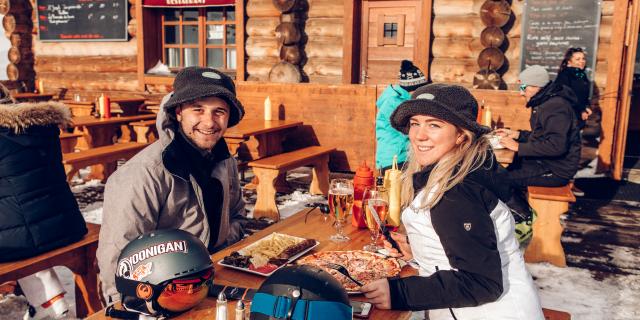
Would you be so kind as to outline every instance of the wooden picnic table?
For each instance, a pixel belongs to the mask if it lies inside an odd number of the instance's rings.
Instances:
[[[111,109],[111,113],[119,113],[123,116],[130,116],[138,114],[139,108],[144,104],[145,100],[144,98],[111,98],[110,101],[113,108],[113,103],[117,107]]]
[[[356,229],[349,222],[345,228],[345,234],[351,238],[349,242],[339,243],[330,241],[329,237],[335,233],[331,220],[325,221],[323,216],[318,209],[314,209],[307,215],[308,210],[304,210],[253,235],[235,244],[212,255],[212,259],[215,265],[214,283],[239,287],[258,288],[266,278],[261,276],[220,266],[217,262],[232,252],[240,249],[274,232],[282,233],[294,236],[317,239],[320,243],[312,252],[336,250],[358,250],[370,242],[370,237],[367,229]],[[215,319],[215,297],[209,297],[193,309],[174,318],[177,319]],[[383,310],[374,309],[371,313],[369,319],[376,320],[397,320],[409,319],[411,314],[409,311]],[[228,319],[234,319],[233,311],[237,301],[228,301]],[[416,274],[416,270],[406,265],[400,274],[404,276]],[[94,320],[111,319],[104,316],[104,309],[87,319]],[[365,300],[364,296],[360,295],[349,296],[354,300]],[[246,302],[247,308],[250,308],[250,304]]]
[[[92,148],[114,144],[114,138],[120,128],[122,136],[116,141],[120,143],[131,142],[131,130],[127,124],[137,121],[155,119],[156,114],[142,114],[140,115],[115,117],[107,118],[97,118],[90,116],[73,117],[72,119],[75,133],[81,133],[87,148]],[[109,164],[92,166],[92,171],[89,178],[102,180],[115,170],[115,162]]]
[[[59,102],[61,102],[68,106],[71,111],[72,116],[74,117],[87,116],[91,116],[95,109],[95,102],[91,101],[83,101],[67,100],[63,100]]]
[[[33,93],[31,92],[26,92],[22,93],[17,93],[12,95],[14,99],[18,102],[35,102],[48,101],[52,99],[54,95],[54,94]]]
[[[505,167],[506,167],[513,162],[515,155],[516,152],[505,148],[501,148],[503,149],[494,149],[493,151],[495,155],[498,162]]]
[[[283,152],[282,143],[288,134],[296,128],[302,125],[302,121],[280,120],[249,120],[245,119],[240,121],[235,127],[228,128],[224,135],[225,140],[228,146],[230,151],[234,156],[236,153],[241,160],[248,161],[260,159],[269,156],[281,153]]]

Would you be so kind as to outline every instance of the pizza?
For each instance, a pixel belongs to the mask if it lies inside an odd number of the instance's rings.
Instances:
[[[350,275],[361,283],[366,284],[378,279],[392,277],[398,275],[401,269],[398,261],[394,258],[390,258],[371,252],[359,250],[353,251],[325,251],[306,256],[297,261],[297,264],[311,265],[319,267],[329,273],[340,282],[343,287],[349,292],[359,291],[359,286],[341,273],[327,266],[327,263],[335,263],[346,267]]]

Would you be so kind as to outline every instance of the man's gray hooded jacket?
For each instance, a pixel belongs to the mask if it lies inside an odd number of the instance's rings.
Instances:
[[[163,108],[168,96],[164,100],[156,121],[159,139],[128,161],[109,178],[105,187],[103,213],[103,221],[100,234],[97,256],[104,295],[114,301],[120,299],[115,287],[115,275],[118,256],[125,245],[131,240],[146,232],[159,229],[181,229],[196,235],[207,247],[220,247],[236,242],[242,238],[242,222],[246,215],[239,182],[236,160],[230,157],[220,162],[214,167],[211,176],[221,182],[223,191],[222,215],[217,232],[211,232],[202,197],[202,190],[193,176],[184,169],[185,164],[177,161],[168,150],[176,135],[177,121],[173,115],[169,115]],[[217,239],[209,238],[217,233]]]

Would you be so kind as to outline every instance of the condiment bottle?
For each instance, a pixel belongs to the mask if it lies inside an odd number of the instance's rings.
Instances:
[[[364,215],[362,208],[363,201],[362,203],[363,196],[365,189],[370,189],[374,187],[374,177],[372,169],[367,166],[366,161],[364,161],[356,170],[353,182],[354,188],[354,203],[352,209],[353,216],[352,217],[352,225],[359,228],[367,228],[366,223]]]
[[[483,115],[483,119],[482,124],[491,128],[492,126],[492,114],[491,109],[487,106],[484,111]]]
[[[237,304],[236,303],[235,314],[235,320],[244,320],[245,318],[245,306],[242,300],[239,300]]]
[[[216,305],[216,320],[227,320],[227,300],[225,295],[224,292],[220,292],[220,293],[217,298]]]
[[[270,98],[267,96],[264,102],[264,119],[265,121],[269,121],[272,120],[272,107]]]
[[[387,224],[396,227],[400,225],[401,205],[401,196],[401,170],[398,169],[397,162],[397,154],[393,159],[393,167],[385,172],[385,182],[384,184],[388,191],[389,201],[389,212],[387,220]]]

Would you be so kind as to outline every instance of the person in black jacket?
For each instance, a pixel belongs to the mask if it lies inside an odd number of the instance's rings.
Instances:
[[[417,89],[409,100],[402,103],[391,115],[390,122],[395,129],[409,136],[410,154],[402,179],[402,223],[407,236],[391,235],[399,244],[404,259],[414,259],[419,266],[419,276],[376,280],[361,287],[361,291],[378,309],[427,310],[429,319],[543,319],[539,299],[531,277],[527,271],[514,232],[514,222],[510,210],[504,202],[510,195],[509,184],[505,182],[506,172],[498,163],[490,149],[488,140],[485,135],[490,129],[476,123],[478,103],[467,89],[456,85],[430,84]],[[390,250],[392,255],[397,255],[397,250]]]
[[[586,56],[582,48],[569,48],[565,53],[564,58],[560,66],[557,77],[554,81],[557,84],[566,86],[572,89],[578,99],[577,103],[573,105],[575,114],[578,121],[578,127],[583,128],[588,117],[592,114],[592,110],[589,108],[590,104],[589,94],[590,96],[591,83],[585,72],[586,60]]]
[[[51,102],[15,104],[4,86],[0,95],[0,262],[13,261],[32,257],[79,240],[87,233],[87,228],[76,201],[67,183],[62,161],[62,156],[59,137],[60,127],[69,124],[71,117],[69,109],[61,103]]]

